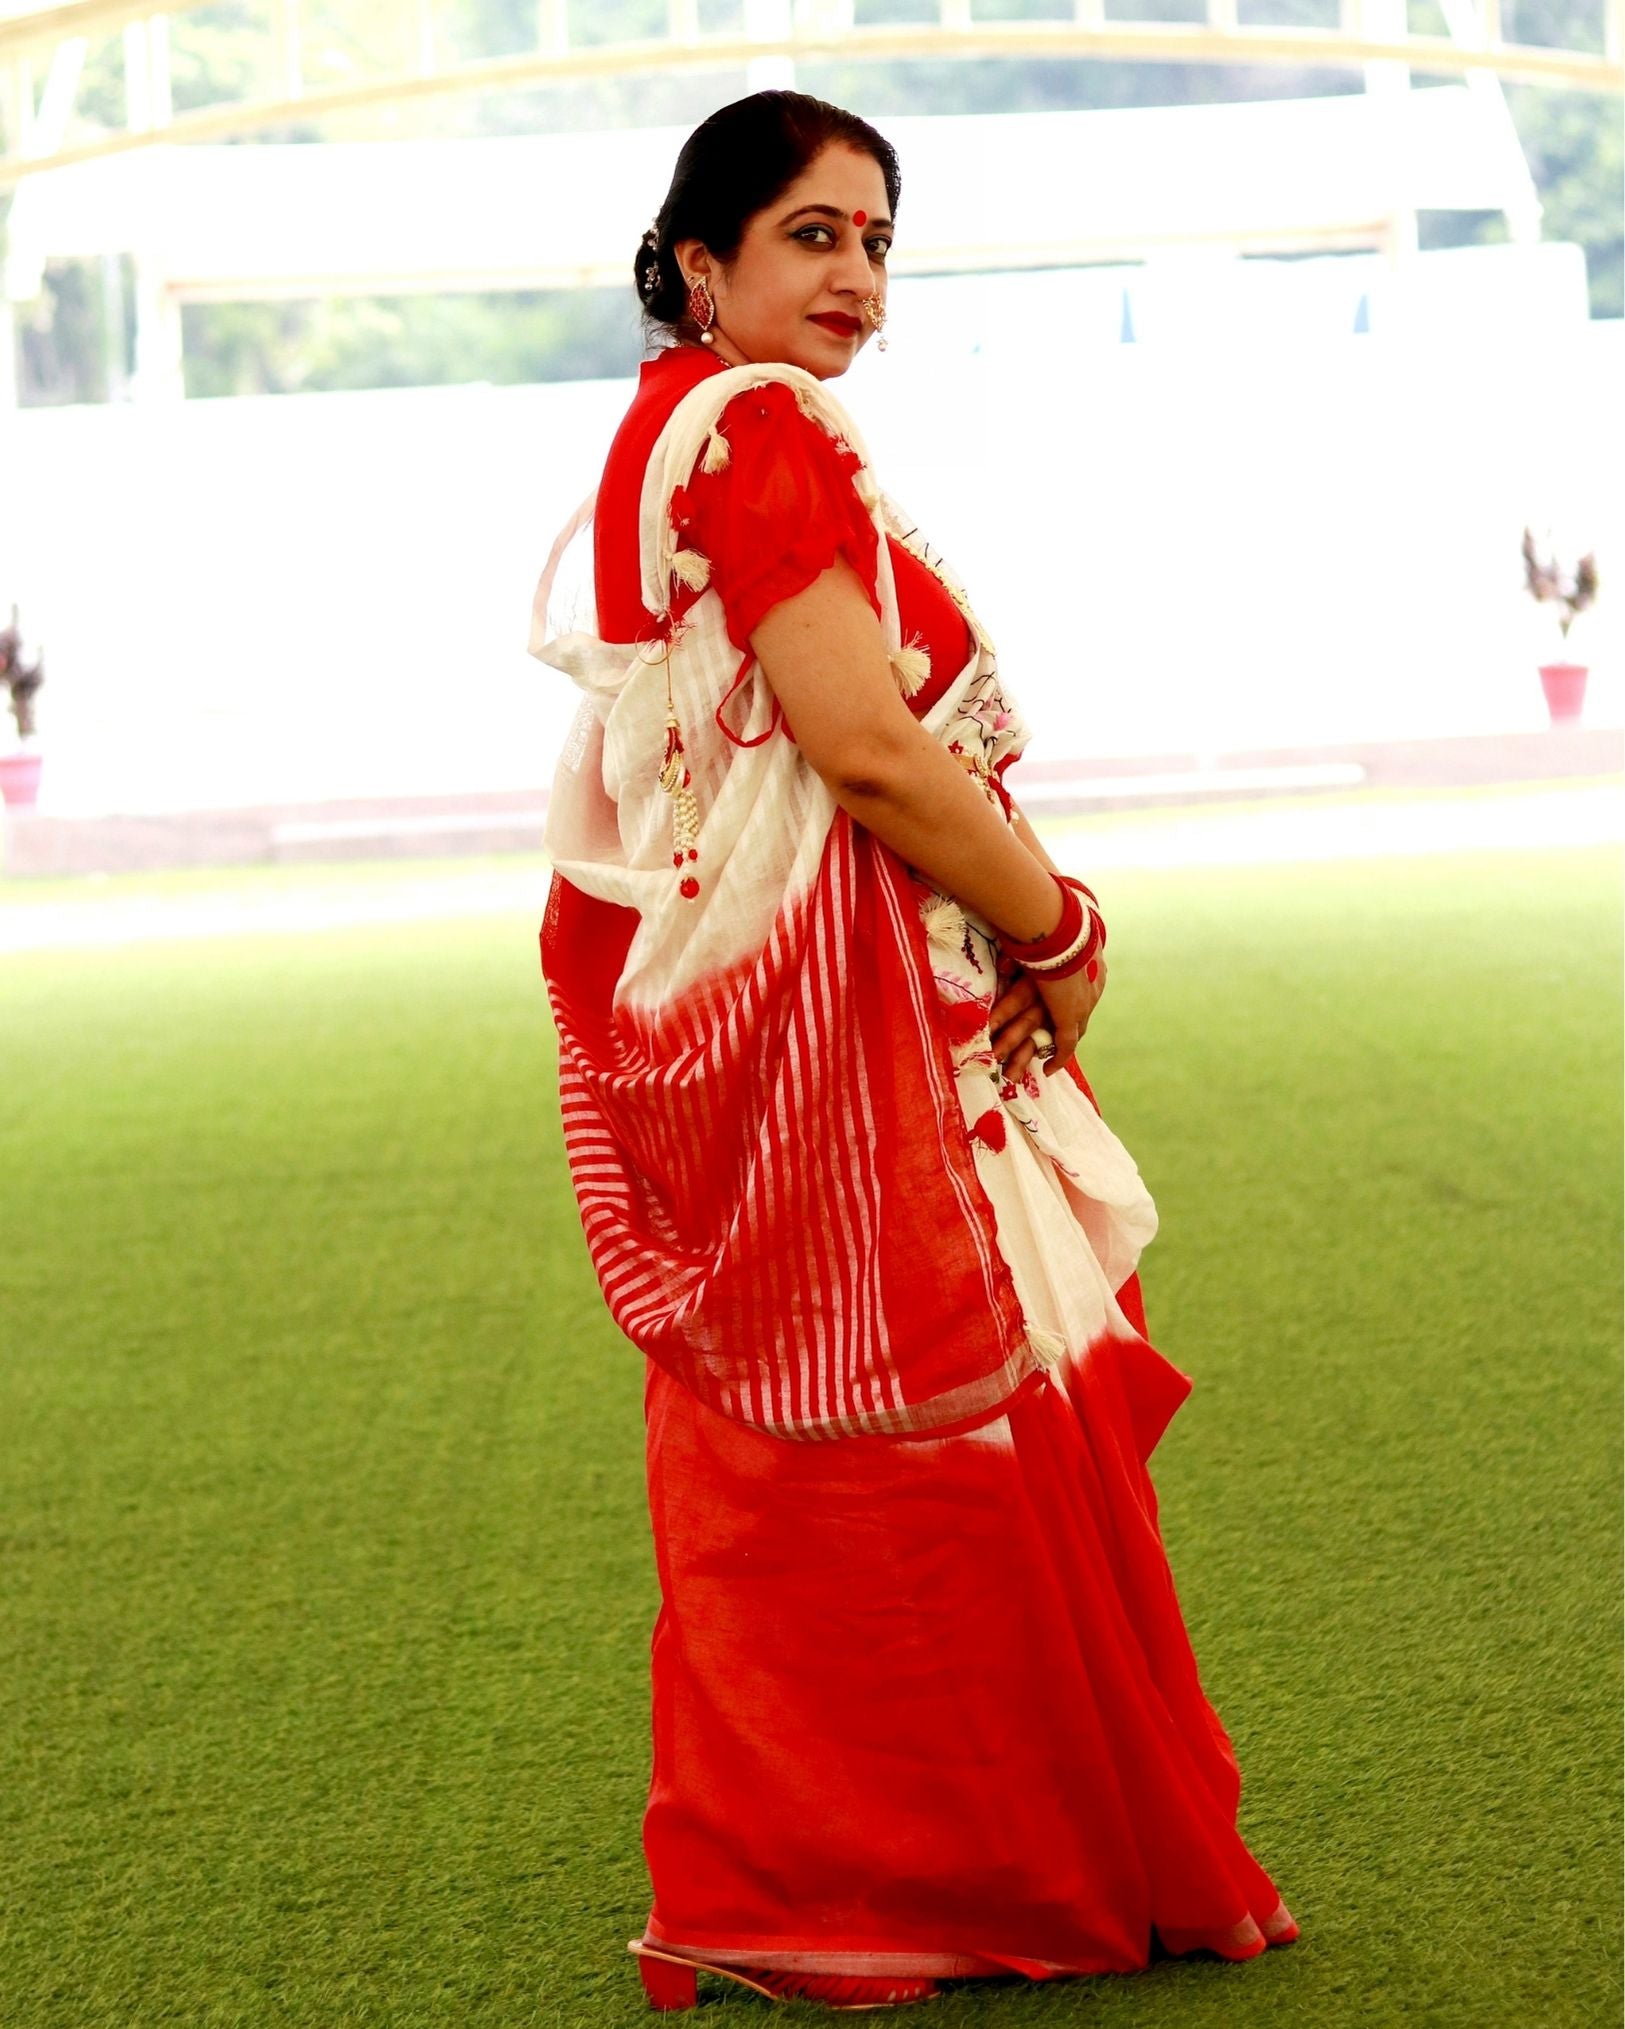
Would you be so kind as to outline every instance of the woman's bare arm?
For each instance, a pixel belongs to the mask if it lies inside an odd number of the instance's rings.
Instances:
[[[1012,798],[1011,807],[1013,828],[1032,854],[1054,873],[1061,872],[1045,849],[1024,813]]]
[[[897,689],[878,620],[852,567],[840,558],[807,588],[771,608],[749,640],[805,756],[842,807],[909,863],[994,925],[1025,942],[1056,927],[1063,909],[1047,858],[1023,819],[1014,827],[954,757],[914,718]]]

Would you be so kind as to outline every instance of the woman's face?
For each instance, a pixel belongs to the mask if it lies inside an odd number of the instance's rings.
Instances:
[[[831,143],[776,200],[748,220],[736,258],[724,269],[697,239],[676,242],[674,252],[688,281],[703,274],[716,307],[711,349],[734,365],[776,361],[796,365],[823,380],[845,372],[874,331],[860,307],[871,294],[885,300],[887,281],[885,264],[893,232],[882,171],[871,154]]]

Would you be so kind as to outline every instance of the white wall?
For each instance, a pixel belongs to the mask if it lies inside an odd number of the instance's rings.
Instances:
[[[1555,629],[1523,592],[1518,543],[1526,519],[1600,552],[1603,598],[1571,636],[1571,652],[1594,665],[1589,722],[1623,724],[1625,326],[1556,319],[1521,325],[1478,290],[1470,318],[1392,319],[1351,335],[1348,263],[1329,295],[1304,264],[1297,316],[1278,313],[1283,269],[1259,270],[1277,313],[1236,315],[1234,282],[1192,293],[1176,319],[1140,276],[1141,343],[1116,342],[1122,278],[1045,274],[897,283],[885,355],[870,346],[837,390],[867,437],[884,480],[964,576],[1035,734],[1028,758],[1052,760],[1528,728],[1545,723],[1533,664],[1555,653]],[[531,586],[554,531],[595,480],[630,383],[476,387],[22,412],[0,440],[0,603],[16,598],[48,657],[39,715],[45,812],[131,812],[356,795],[544,786],[575,702],[566,680],[523,653]]]

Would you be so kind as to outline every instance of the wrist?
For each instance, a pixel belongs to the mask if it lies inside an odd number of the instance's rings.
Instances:
[[[1086,906],[1077,894],[1052,873],[1049,879],[1060,900],[1059,910],[1049,928],[1030,938],[1019,938],[1002,928],[999,933],[1001,945],[1009,957],[1022,964],[1039,963],[1058,957],[1069,950],[1086,924]]]
[[[1004,951],[1039,981],[1064,978],[1082,970],[1092,982],[1099,974],[1099,954],[1105,943],[1105,926],[1091,889],[1075,877],[1054,874],[1054,879],[1065,899],[1059,921],[1052,932],[1025,942],[1001,935]]]

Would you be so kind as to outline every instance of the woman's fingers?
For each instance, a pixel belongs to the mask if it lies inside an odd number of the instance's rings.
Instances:
[[[993,1041],[994,1054],[1009,1078],[1019,1077],[1035,1052],[1031,1039],[1046,1023],[1047,1011],[1040,1001],[1006,1023]]]
[[[1081,1024],[1074,1022],[1063,1022],[1058,1020],[1054,1028],[1055,1046],[1053,1054],[1044,1064],[1044,1076],[1052,1075],[1061,1069],[1075,1051],[1082,1032]]]
[[[990,1029],[996,1038],[1001,1028],[1031,1011],[1042,1019],[1042,999],[1030,976],[1019,972],[1014,981],[995,1002],[990,1012]]]
[[[1000,1062],[1005,1078],[1018,1080],[1039,1055],[1033,1036],[1042,1029],[1053,1037],[1053,1050],[1043,1059],[1046,1074],[1057,1070],[1074,1054],[1106,986],[1106,963],[1101,955],[1093,982],[1080,974],[1053,985],[1051,998],[1068,1002],[1065,1014],[1057,1015],[1030,973],[1020,973],[990,1009],[989,1029],[996,1059]]]

